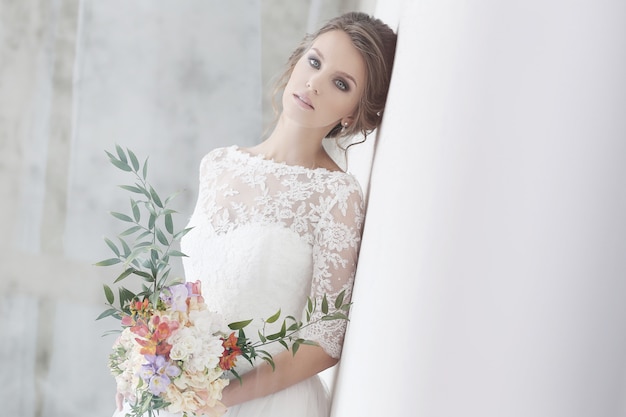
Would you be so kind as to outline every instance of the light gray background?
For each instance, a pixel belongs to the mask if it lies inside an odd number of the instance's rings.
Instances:
[[[270,99],[273,79],[303,35],[329,18],[353,8],[371,8],[373,2],[342,1],[210,0],[158,1],[145,0],[1,0],[0,5],[0,228],[0,375],[0,415],[10,417],[68,417],[107,416],[113,412],[114,381],[107,371],[107,358],[113,338],[100,336],[117,324],[113,320],[93,321],[104,308],[101,283],[111,283],[116,270],[91,266],[111,254],[101,238],[121,232],[120,224],[106,213],[111,210],[127,211],[129,194],[115,187],[132,179],[111,166],[104,152],[118,144],[133,149],[141,158],[150,157],[150,181],[162,196],[181,191],[173,206],[181,212],[176,224],[183,227],[195,201],[198,167],[201,157],[213,147],[232,144],[249,145],[259,142],[273,115]]]

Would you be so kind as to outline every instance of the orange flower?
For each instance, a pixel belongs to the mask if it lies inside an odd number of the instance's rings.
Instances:
[[[139,345],[143,346],[141,350],[140,349],[140,354],[145,355],[154,355],[156,354],[157,344],[154,340],[150,339],[144,339],[136,338],[135,340]]]
[[[235,364],[237,357],[242,354],[241,348],[237,345],[238,339],[233,331],[227,339],[222,338],[223,343],[224,351],[220,359],[219,365],[222,370],[230,370]]]

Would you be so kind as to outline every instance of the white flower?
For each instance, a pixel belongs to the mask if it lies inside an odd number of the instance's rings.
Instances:
[[[202,350],[198,339],[191,328],[184,327],[175,332],[168,340],[172,347],[170,353],[170,358],[174,360],[180,360],[184,361],[188,360],[190,356],[199,350]]]
[[[220,315],[212,312],[208,310],[202,310],[198,311],[191,311],[189,314],[189,320],[198,331],[199,332],[205,334],[212,335],[220,331],[226,327],[223,317]]]

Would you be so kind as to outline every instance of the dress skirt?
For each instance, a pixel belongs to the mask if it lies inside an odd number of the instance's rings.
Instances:
[[[328,417],[330,412],[330,400],[328,390],[317,375],[273,394],[231,407],[225,412],[224,417]],[[123,417],[131,410],[126,403],[123,410],[114,412],[113,417]],[[182,417],[181,413],[170,413],[162,410],[157,416],[162,417]],[[236,379],[230,383],[239,383]]]

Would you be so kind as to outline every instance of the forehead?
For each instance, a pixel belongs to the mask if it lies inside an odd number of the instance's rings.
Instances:
[[[334,70],[346,72],[352,76],[359,82],[364,80],[366,70],[365,63],[361,54],[353,44],[350,36],[341,30],[334,30],[324,33],[318,36],[311,45],[311,49],[317,49],[323,56],[323,64],[330,67]]]

